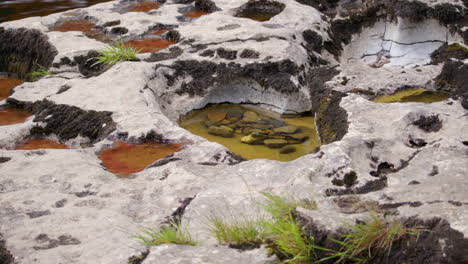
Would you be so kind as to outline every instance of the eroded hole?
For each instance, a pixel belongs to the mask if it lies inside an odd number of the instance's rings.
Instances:
[[[10,125],[24,122],[26,119],[32,115],[32,113],[22,109],[16,108],[9,106],[4,106],[0,107],[0,126],[6,125]]]
[[[236,17],[240,17],[247,18],[257,21],[262,22],[270,20],[270,19],[283,11],[286,6],[282,3],[278,2],[269,0],[252,0],[240,7],[235,15]]]
[[[97,40],[103,42],[107,43],[111,42],[110,38],[106,35],[104,31],[98,28],[92,21],[84,19],[78,20],[68,20],[51,29],[54,31],[63,32],[68,32],[75,31],[82,32],[89,38]]]
[[[9,97],[13,88],[23,83],[23,81],[19,79],[8,77],[4,77],[0,76],[0,101],[5,99],[5,98]]]
[[[182,150],[182,144],[163,143],[157,142],[135,143],[128,143],[120,141],[116,141],[114,147],[106,149],[100,153],[99,157],[102,161],[104,166],[111,172],[116,174],[127,175],[141,171],[154,162],[174,153]]]
[[[131,40],[124,42],[124,46],[131,47],[139,51],[139,53],[146,53],[157,52],[161,50],[165,49],[172,45],[176,44],[176,42],[171,40],[160,38],[144,38],[146,39]]]
[[[281,118],[276,114],[256,107],[237,105],[215,105],[199,110],[195,110],[180,118],[180,126],[197,135],[212,141],[222,144],[235,153],[247,159],[252,159],[263,158],[282,161],[289,161],[313,152],[320,146],[320,141],[316,133],[314,118],[311,116],[288,118]]]
[[[58,142],[57,141],[45,138],[35,138],[29,140],[22,144],[19,145],[14,149],[19,150],[29,150],[48,149],[68,149],[69,147],[65,144]]]
[[[191,18],[198,18],[205,15],[209,14],[210,13],[206,11],[202,11],[194,10],[193,11],[189,11],[184,14],[184,16]]]
[[[150,12],[148,11],[159,9],[161,5],[159,2],[155,1],[138,1],[140,2],[136,2],[131,5],[126,12]]]
[[[413,102],[428,103],[438,102],[446,100],[450,97],[448,93],[428,91],[424,89],[410,89],[408,90],[399,91],[391,95],[386,96],[382,96],[375,99],[374,102],[381,103],[409,102]]]

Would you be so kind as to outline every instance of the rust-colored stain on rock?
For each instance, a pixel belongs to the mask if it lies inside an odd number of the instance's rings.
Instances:
[[[160,35],[165,33],[169,31],[169,29],[157,29],[159,30],[154,30],[150,31],[150,34],[153,35]]]
[[[116,141],[115,147],[107,149],[101,152],[100,158],[103,162],[103,164],[111,173],[127,175],[141,171],[148,166],[156,161],[183,149],[181,144],[160,143],[156,142],[144,143],[128,143],[120,141]]]
[[[166,48],[174,44],[176,44],[176,42],[170,40],[153,38],[155,39],[150,39],[132,40],[125,42],[124,45],[128,47],[131,47],[139,51],[139,53],[143,53],[156,52]]]
[[[209,12],[203,11],[190,11],[184,14],[186,15],[184,16],[192,18],[196,18],[209,14]]]
[[[0,101],[10,96],[11,89],[23,83],[23,81],[18,79],[6,77],[0,77]]]
[[[132,6],[129,10],[128,12],[147,12],[156,9],[160,8],[160,4],[159,2],[151,1],[141,1],[143,2],[138,2],[133,5]]]
[[[8,125],[20,123],[24,122],[26,119],[32,115],[31,113],[25,110],[11,107],[6,106],[8,107],[0,107],[0,126],[4,125]]]
[[[42,138],[35,138],[37,139],[32,139],[16,147],[16,150],[28,150],[47,149],[66,149],[70,148],[68,146],[64,144],[50,139]]]
[[[95,24],[88,20],[68,20],[70,21],[66,21],[60,25],[52,29],[54,31],[64,32],[73,31],[79,31],[85,33],[92,33],[94,28],[97,26]]]

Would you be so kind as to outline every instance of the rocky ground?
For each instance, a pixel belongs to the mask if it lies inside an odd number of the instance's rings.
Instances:
[[[317,204],[317,210],[296,209],[316,237],[332,235],[347,224],[368,217],[368,203],[387,215],[418,223],[434,230],[415,247],[426,255],[414,253],[411,257],[398,254],[387,263],[466,263],[468,243],[468,82],[468,8],[466,1],[420,0],[329,1],[325,0],[256,0],[252,1],[206,0],[191,1],[169,0],[158,9],[148,12],[123,12],[132,1],[112,1],[73,11],[0,24],[0,71],[24,76],[40,65],[48,67],[53,75],[16,87],[10,97],[2,102],[31,110],[35,114],[24,123],[0,127],[0,261],[23,263],[129,263],[129,258],[145,253],[148,249],[133,237],[146,227],[158,227],[175,215],[182,218],[200,245],[195,247],[172,245],[152,246],[144,263],[273,263],[278,260],[263,248],[243,252],[218,244],[206,229],[208,215],[213,212],[238,216],[257,213],[262,191],[314,200]],[[177,121],[181,115],[210,104],[223,102],[255,104],[280,113],[314,112],[322,145],[319,151],[290,162],[281,162],[260,159],[245,161],[221,145],[196,136],[178,126]],[[69,19],[89,19],[110,39],[136,39],[146,36],[151,29],[169,28],[163,37],[175,41],[176,45],[157,53],[139,54],[139,61],[121,62],[107,69],[90,63],[105,44],[80,32],[55,32],[52,28]],[[117,139],[138,142],[146,138],[187,144],[183,150],[127,178],[116,177],[102,166],[97,154]],[[452,98],[441,102],[380,104],[371,101],[374,97],[410,88],[449,92]],[[16,144],[38,133],[66,142],[73,149],[25,151],[13,149]],[[247,11],[274,14],[269,21],[261,22],[241,17]],[[200,9],[210,14],[194,19],[185,18],[183,12]],[[398,252],[409,251],[403,242]]]

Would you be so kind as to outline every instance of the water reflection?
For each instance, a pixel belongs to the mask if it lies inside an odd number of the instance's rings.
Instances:
[[[26,0],[4,1],[0,1],[0,22],[10,21],[34,16],[43,16],[72,9],[85,7],[93,5],[99,3],[103,2],[107,2],[110,0],[49,0],[45,1],[41,0]]]

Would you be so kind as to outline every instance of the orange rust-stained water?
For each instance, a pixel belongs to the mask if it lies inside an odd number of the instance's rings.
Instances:
[[[156,52],[166,48],[174,44],[176,44],[176,42],[170,40],[154,38],[154,39],[131,40],[124,43],[125,46],[135,48],[133,49],[139,50],[139,53],[143,53]]]
[[[23,83],[24,82],[18,79],[6,77],[0,77],[0,101],[8,97],[9,97],[12,88],[13,88]]]
[[[30,112],[21,109],[10,107],[0,107],[0,126],[4,125],[8,125],[20,123],[24,122],[26,119],[32,115]]]
[[[190,11],[184,14],[186,15],[184,16],[192,18],[196,18],[209,14],[209,12],[203,11]]]
[[[103,162],[103,164],[110,172],[127,175],[141,171],[148,166],[156,161],[183,149],[181,144],[174,144],[153,142],[147,143],[129,143],[117,141],[115,147],[107,149],[101,152],[100,158]]]
[[[85,33],[92,33],[92,29],[96,27],[96,25],[90,21],[88,20],[69,20],[54,28],[53,27],[53,31],[65,32],[72,31],[79,31]]]
[[[47,149],[66,149],[70,148],[66,145],[62,143],[53,140],[42,138],[35,138],[37,139],[32,139],[23,144],[20,145],[16,147],[16,150],[28,150]]]
[[[129,10],[128,12],[147,12],[152,10],[157,9],[160,7],[160,3],[159,2],[149,1],[141,1],[143,2],[138,2],[133,5],[132,6]]]

